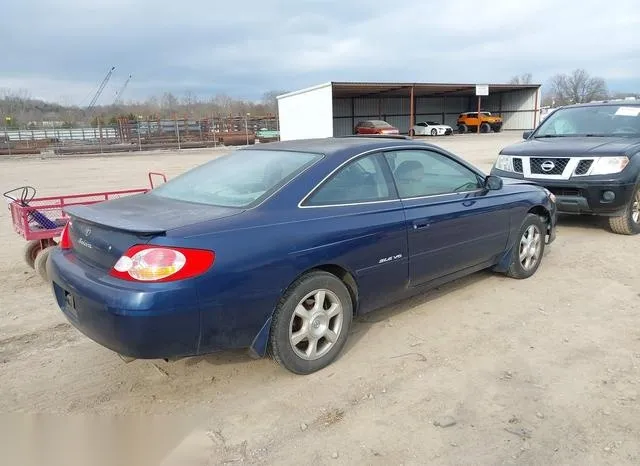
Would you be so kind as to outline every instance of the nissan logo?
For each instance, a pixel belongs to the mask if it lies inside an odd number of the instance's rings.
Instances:
[[[546,172],[548,172],[554,169],[555,168],[555,164],[554,162],[550,160],[545,160],[541,165],[541,169]]]

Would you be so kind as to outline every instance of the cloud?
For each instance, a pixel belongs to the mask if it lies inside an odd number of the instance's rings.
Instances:
[[[640,3],[636,0],[613,0],[606,4],[596,0],[570,1],[543,0],[529,1],[497,0],[485,4],[470,0],[449,0],[445,2],[396,2],[369,0],[288,0],[225,2],[158,0],[60,0],[56,3],[43,0],[27,0],[3,6],[3,26],[0,31],[3,47],[0,87],[28,88],[33,96],[53,100],[66,99],[85,106],[111,65],[117,68],[99,103],[110,103],[129,73],[134,75],[124,99],[139,99],[169,91],[179,95],[189,90],[204,97],[224,92],[237,97],[259,98],[263,92],[274,88],[291,90],[331,80],[474,82],[502,82],[517,74],[532,72],[534,80],[543,83],[552,75],[579,67],[610,80],[613,87],[624,85],[640,91]]]

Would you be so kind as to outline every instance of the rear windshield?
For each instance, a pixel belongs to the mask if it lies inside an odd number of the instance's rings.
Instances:
[[[640,136],[640,105],[621,105],[610,105],[588,106],[559,109],[544,119],[534,137],[560,137],[583,136]]]
[[[309,166],[321,158],[321,154],[289,151],[263,150],[237,150],[230,154],[217,158],[205,164],[188,171],[151,191],[152,195],[183,201],[227,207],[245,208],[259,203]]]

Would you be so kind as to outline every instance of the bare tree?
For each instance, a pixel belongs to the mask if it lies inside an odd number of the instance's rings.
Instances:
[[[263,93],[262,104],[266,107],[268,112],[273,113],[277,113],[277,95],[281,95],[286,93],[286,91],[278,90],[274,90]]]
[[[606,83],[603,78],[590,76],[588,72],[583,69],[576,69],[570,74],[557,74],[550,79],[550,91],[551,97],[556,105],[564,105],[576,103],[581,103],[605,99],[609,96]]]
[[[169,92],[165,92],[161,100],[161,107],[164,111],[173,112],[177,111],[178,104],[178,100],[173,94]]]
[[[525,74],[513,76],[510,80],[509,83],[518,85],[519,84],[531,84],[532,82],[532,74],[530,73],[523,73]]]

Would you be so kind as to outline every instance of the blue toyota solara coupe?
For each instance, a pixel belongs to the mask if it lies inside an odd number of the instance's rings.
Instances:
[[[293,373],[308,374],[327,366],[339,355],[347,340],[353,317],[487,267],[520,280],[534,274],[542,261],[544,249],[555,238],[556,210],[554,195],[534,183],[492,177],[438,146],[399,137],[354,137],[279,142],[242,148],[193,169],[144,194],[66,209],[70,219],[59,246],[49,257],[48,267],[57,304],[71,323],[89,338],[128,358],[173,359],[244,347],[256,358],[268,354]]]

